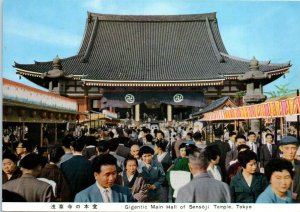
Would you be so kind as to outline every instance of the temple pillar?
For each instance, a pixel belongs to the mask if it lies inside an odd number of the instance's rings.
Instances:
[[[43,147],[43,129],[44,125],[42,122],[40,125],[40,146]]]
[[[260,123],[259,119],[252,119],[251,121],[250,119],[250,124],[251,128],[250,128],[253,133],[254,131],[257,135],[260,130]]]
[[[234,132],[237,132],[237,121],[235,119],[234,124]]]
[[[167,120],[169,127],[172,123],[172,105],[167,105]]]
[[[135,105],[135,122],[136,126],[139,126],[140,118],[140,104],[136,104],[138,105]]]
[[[57,129],[57,123],[53,124],[55,125],[55,129],[54,134],[55,132],[54,138],[55,136],[54,140],[55,138],[55,144],[59,143],[58,142],[58,138]]]
[[[85,107],[85,111],[89,111],[90,110],[89,103],[88,94],[89,96],[89,91],[90,87],[83,87],[84,91],[84,99]]]

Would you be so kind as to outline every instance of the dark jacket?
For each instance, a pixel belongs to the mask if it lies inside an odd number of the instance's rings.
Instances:
[[[230,183],[230,187],[232,196],[232,201],[236,203],[255,203],[258,197],[264,190],[268,185],[269,184],[267,179],[263,174],[257,173],[254,174],[252,179],[251,186],[249,187],[243,176],[242,171],[238,173],[232,179]]]
[[[226,155],[229,150],[230,152],[230,145],[228,143],[224,142],[223,142],[220,140],[215,140],[214,142],[209,144],[209,146],[213,146],[215,145],[219,148],[220,156],[219,164],[218,165],[220,166],[222,173],[221,172],[222,176],[222,181],[225,182],[226,176],[226,170],[225,165]]]
[[[61,164],[61,170],[68,183],[69,189],[70,187],[71,196],[71,200],[72,202],[74,198],[77,193],[88,187],[94,183],[95,183],[95,180],[93,176],[92,167],[91,162],[82,156],[78,155],[74,155],[72,158]]]
[[[167,153],[163,159],[162,159],[161,163],[164,169],[165,173],[166,173],[166,172],[172,164],[172,159],[168,151]],[[153,160],[159,161],[157,160],[157,156],[156,153],[153,157]]]
[[[297,193],[297,197],[296,202],[299,203],[300,203],[300,161],[298,160],[294,160],[294,169],[293,186],[293,192]]]
[[[279,154],[277,145],[273,144],[272,145],[272,155],[270,152],[268,148],[267,144],[262,144],[264,145],[261,145],[259,149],[260,161],[260,165],[261,167],[265,167],[268,162],[272,159],[275,158],[279,158]]]
[[[67,202],[71,201],[70,196],[70,190],[68,186],[68,184],[60,169],[54,164],[46,164],[44,168],[42,170],[39,177],[44,178],[51,180],[52,180],[56,183],[55,196],[55,200],[58,201],[63,202]]]
[[[168,151],[167,153],[163,159],[162,159],[161,163],[163,167],[165,173],[167,173],[167,171],[170,167],[172,164],[172,159]],[[164,182],[162,185],[163,187],[164,185],[164,187],[168,185],[167,180],[166,178]],[[157,156],[156,153],[153,157],[153,160],[159,161],[157,160]]]

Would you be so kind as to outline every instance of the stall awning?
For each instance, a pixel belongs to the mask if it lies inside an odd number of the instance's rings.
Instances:
[[[250,119],[267,118],[284,117],[290,115],[296,115],[300,114],[300,97],[298,96],[296,97],[278,101],[274,101],[253,105],[223,110],[214,111],[214,112],[205,113],[204,116],[203,121],[208,121],[227,120]]]

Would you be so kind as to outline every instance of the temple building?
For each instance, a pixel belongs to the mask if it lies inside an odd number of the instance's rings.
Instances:
[[[219,31],[216,13],[185,15],[147,16],[115,15],[88,13],[84,35],[81,45],[77,54],[70,57],[61,59],[57,57],[47,62],[34,62],[34,64],[25,64],[15,63],[14,67],[18,74],[43,87],[54,93],[77,100],[80,112],[89,111],[101,111],[105,109],[118,114],[118,118],[125,119],[131,119],[138,123],[143,121],[164,120],[170,122],[174,120],[182,120],[188,118],[190,114],[197,112],[215,100],[225,96],[234,98],[236,92],[246,91],[246,83],[237,77],[249,71],[250,60],[243,59],[230,55],[225,48]],[[275,64],[268,61],[257,61],[258,69],[263,72],[266,77],[260,81],[260,86],[266,85],[289,71],[291,63]]]

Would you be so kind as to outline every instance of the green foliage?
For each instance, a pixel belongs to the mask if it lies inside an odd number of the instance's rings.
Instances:
[[[288,88],[289,84],[287,82],[286,84],[280,85],[275,85],[276,89],[277,90],[269,92],[265,92],[263,93],[267,95],[271,98],[283,96],[293,93],[296,93],[297,89],[290,89]]]
[[[243,97],[244,95],[245,97],[246,91],[240,91],[235,93],[235,97],[234,100],[237,101]]]

